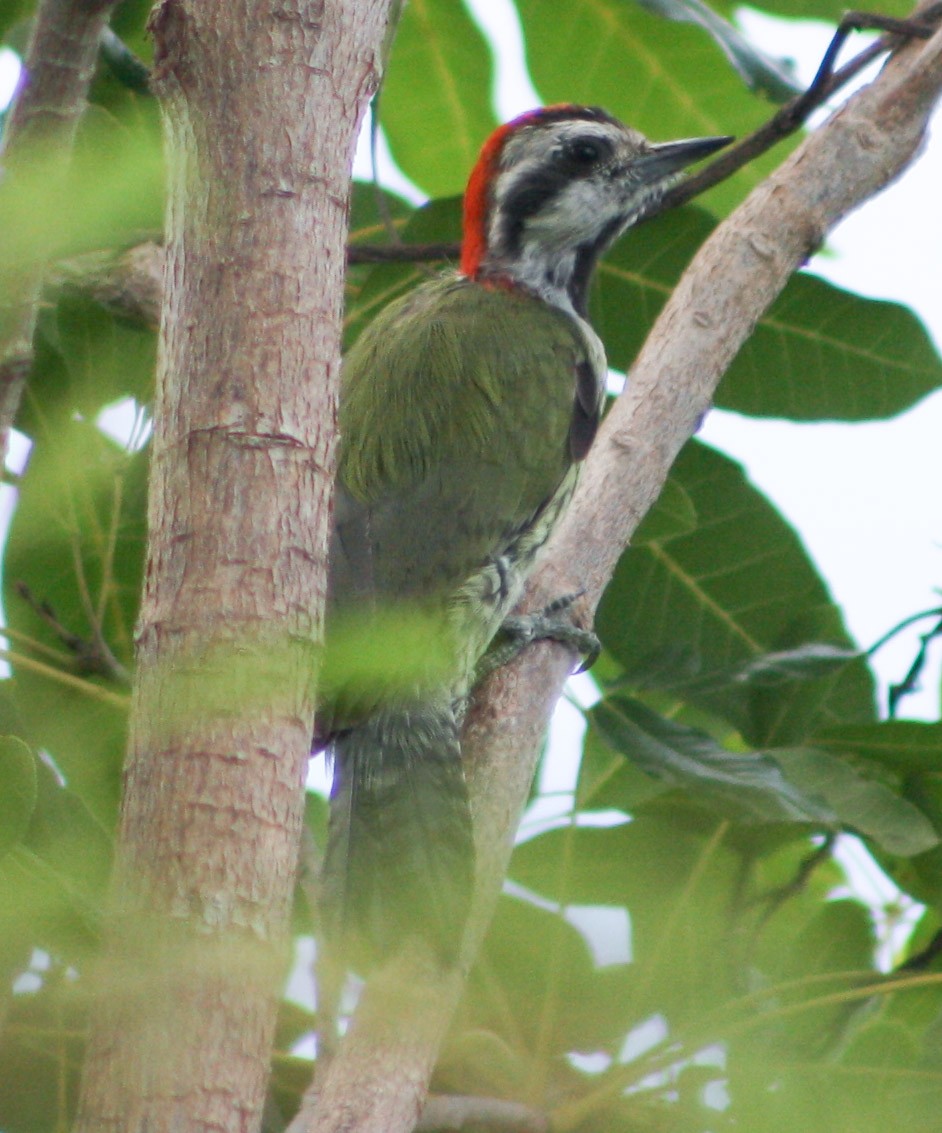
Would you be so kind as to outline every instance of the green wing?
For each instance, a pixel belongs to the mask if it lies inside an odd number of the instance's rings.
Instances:
[[[341,446],[331,577],[331,603],[445,595],[488,562],[504,554],[535,521],[557,493],[597,422],[601,399],[599,367],[574,319],[537,299],[510,289],[487,288],[459,276],[427,283],[385,310],[359,339],[345,360],[340,418]]]

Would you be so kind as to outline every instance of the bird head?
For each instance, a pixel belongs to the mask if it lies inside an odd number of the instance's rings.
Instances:
[[[472,279],[526,288],[558,306],[585,315],[589,279],[599,256],[625,229],[652,210],[680,170],[731,142],[731,137],[710,137],[656,144],[599,108],[562,104],[528,112],[496,130],[486,142],[470,177],[464,200],[464,232],[460,270]]]

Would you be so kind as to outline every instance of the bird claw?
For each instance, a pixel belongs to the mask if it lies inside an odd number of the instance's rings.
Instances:
[[[494,641],[478,662],[475,674],[475,683],[479,682],[497,669],[510,662],[525,648],[536,641],[552,639],[582,655],[583,659],[575,673],[586,672],[596,661],[601,651],[601,643],[594,632],[575,625],[566,614],[575,602],[584,592],[580,590],[556,599],[537,613],[509,616],[503,622]]]

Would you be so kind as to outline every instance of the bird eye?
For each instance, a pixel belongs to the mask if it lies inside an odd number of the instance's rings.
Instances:
[[[576,164],[584,166],[592,165],[599,161],[602,155],[602,148],[599,142],[593,139],[584,139],[575,141],[568,147],[566,155],[569,160]]]

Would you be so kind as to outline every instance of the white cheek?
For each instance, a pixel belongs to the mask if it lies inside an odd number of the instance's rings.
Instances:
[[[609,222],[622,216],[624,202],[613,199],[613,194],[600,191],[600,186],[586,180],[572,183],[553,203],[553,207],[540,216],[532,218],[527,227],[528,233],[561,245],[572,245],[593,239]]]

